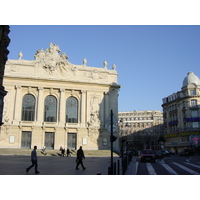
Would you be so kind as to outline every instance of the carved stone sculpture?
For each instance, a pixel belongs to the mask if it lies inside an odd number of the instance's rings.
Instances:
[[[19,60],[22,59],[23,55],[24,54],[20,51],[18,55],[18,58]]]
[[[58,70],[62,71],[63,70],[67,70],[66,68],[68,64],[69,66],[68,58],[69,58],[63,51],[61,55],[59,54],[60,52],[59,46],[55,44],[50,43],[50,48],[47,48],[45,52],[43,49],[38,50],[34,56],[35,58],[35,63],[39,65],[39,67],[41,67],[45,69],[49,74],[51,74],[55,71]]]

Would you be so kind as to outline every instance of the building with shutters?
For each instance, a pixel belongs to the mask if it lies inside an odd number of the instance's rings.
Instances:
[[[158,141],[159,137],[164,134],[163,133],[163,112],[161,111],[156,110],[142,111],[133,111],[119,112],[118,115],[118,119],[119,123],[118,123],[120,131],[120,136],[122,137],[126,137],[126,141],[130,143],[134,149],[135,148],[139,149],[141,150],[145,148],[158,149],[160,149],[160,145]]]
[[[87,150],[110,149],[110,133],[107,129],[106,121],[110,114],[111,108],[116,117],[118,117],[118,91],[120,87],[117,82],[117,75],[116,67],[114,64],[111,70],[108,70],[106,60],[103,64],[103,68],[87,66],[87,60],[83,59],[83,64],[77,65],[70,63],[66,54],[60,51],[59,46],[54,44],[50,43],[50,47],[45,50],[39,49],[34,56],[35,60],[24,60],[22,52],[19,53],[18,60],[8,60],[6,65],[3,84],[8,95],[4,98],[4,107],[3,120],[4,124],[1,128],[0,135],[0,148],[31,148],[36,144],[40,150],[44,145],[49,149],[59,149],[61,145],[63,148],[77,149],[81,144],[86,151]],[[118,142],[114,142],[114,149],[118,150]]]
[[[200,142],[200,81],[198,77],[192,72],[188,72],[187,76],[184,78],[183,83],[181,90],[168,96],[168,97],[163,98],[163,102],[162,107],[163,107],[164,127],[164,136],[166,140],[165,144],[166,148],[173,150],[180,150],[184,148],[194,147],[195,146],[199,146]]]

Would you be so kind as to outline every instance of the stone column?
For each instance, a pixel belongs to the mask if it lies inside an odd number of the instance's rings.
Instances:
[[[15,87],[16,91],[15,100],[14,106],[15,104],[14,111],[14,118],[13,122],[14,124],[18,124],[19,122],[20,121],[21,121],[20,117],[22,112],[21,113],[22,101],[23,98],[21,96],[21,86],[17,85]]]
[[[81,97],[81,109],[80,116],[81,114],[80,118],[81,122],[80,120],[81,124],[81,127],[85,127],[86,123],[85,125],[86,121],[86,91],[82,90],[81,93],[82,94]]]
[[[43,121],[44,121],[44,100],[43,95],[44,91],[43,87],[39,87],[38,90],[38,96],[37,109],[37,113],[36,117],[37,116],[36,120],[36,124],[41,126]]]
[[[109,92],[106,93],[105,91],[104,96],[104,103],[105,101],[104,106],[104,115],[105,117],[104,118],[105,120],[109,117],[110,113],[109,96]]]
[[[59,126],[64,126],[65,122],[66,118],[65,120],[66,106],[65,91],[64,87],[63,89],[62,87],[60,90],[60,98],[59,113],[59,119],[58,117],[59,121]]]

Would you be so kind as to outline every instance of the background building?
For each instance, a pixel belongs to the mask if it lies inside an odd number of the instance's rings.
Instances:
[[[160,146],[158,141],[160,136],[163,134],[163,113],[160,111],[154,110],[152,111],[140,111],[120,112],[118,113],[118,117],[119,121],[118,124],[120,129],[120,133],[121,137],[126,137],[126,141],[134,148],[140,149],[141,150],[145,148],[160,149]]]
[[[50,47],[45,51],[41,49],[36,52],[35,56],[35,60],[24,60],[22,52],[18,53],[19,60],[8,60],[6,66],[4,78],[4,84],[5,88],[8,93],[5,99],[3,118],[4,124],[1,129],[0,136],[0,147],[19,148],[32,148],[35,144],[41,149],[44,145],[48,148],[57,149],[61,146],[65,148],[76,149],[81,145],[86,149],[90,150],[105,149],[110,149],[110,134],[107,129],[105,122],[109,115],[112,108],[114,115],[118,117],[118,91],[120,87],[117,82],[117,77],[116,66],[111,70],[107,69],[107,63],[105,62],[103,68],[89,67],[85,58],[82,65],[75,65],[69,62],[66,54],[61,52],[58,45],[50,43]],[[114,142],[114,149],[118,149],[118,143]]]
[[[200,126],[200,86],[200,81],[198,77],[192,72],[188,72],[187,76],[183,79],[183,85],[181,90],[163,99],[163,103],[162,108],[163,106],[164,126],[164,136],[166,140],[165,146],[174,150],[179,150],[183,148],[186,148],[194,146],[198,146],[199,142]]]

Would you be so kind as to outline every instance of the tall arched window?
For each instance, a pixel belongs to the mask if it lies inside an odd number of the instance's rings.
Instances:
[[[24,95],[22,103],[22,121],[34,121],[35,115],[35,98],[34,96],[30,94],[25,94],[27,95]]]
[[[44,121],[47,122],[56,122],[57,120],[57,100],[54,96],[50,95],[46,97],[45,100],[45,104],[44,117]]]
[[[78,102],[76,98],[74,97],[69,97],[66,102],[66,122],[69,123],[78,123]]]

